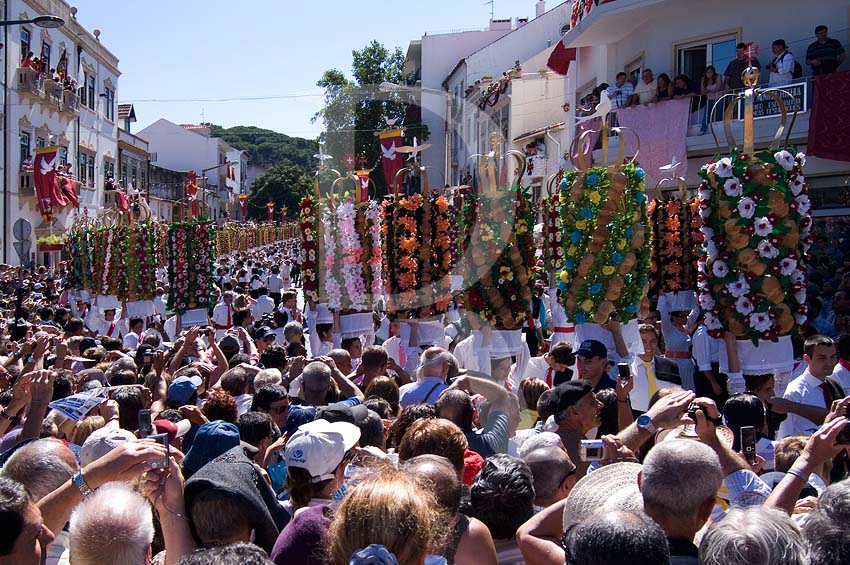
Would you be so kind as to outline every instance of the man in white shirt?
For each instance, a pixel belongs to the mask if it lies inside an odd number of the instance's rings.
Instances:
[[[258,296],[255,304],[252,309],[252,314],[255,320],[260,320],[264,315],[272,313],[275,309],[275,301],[268,296],[268,288],[262,286],[257,289]]]
[[[491,333],[489,326],[483,326],[481,330],[473,330],[471,334],[457,344],[453,352],[458,362],[459,368],[491,375],[491,359],[490,357],[491,345],[490,341]]]
[[[525,365],[525,369],[522,375],[516,374],[512,375],[513,391],[519,391],[520,382],[527,379],[536,378],[546,382],[549,388],[553,388],[557,383],[555,383],[555,374],[565,372],[571,366],[575,364],[575,357],[569,344],[562,342],[552,346],[551,350],[542,356],[530,358]]]
[[[634,90],[632,102],[634,104],[647,104],[653,100],[657,90],[657,84],[652,70],[647,68],[643,70],[641,78]]]
[[[799,377],[791,382],[786,389],[783,398],[798,403],[829,409],[833,401],[843,398],[844,391],[839,384],[830,378],[838,361],[836,344],[830,337],[815,335],[807,339],[804,346],[804,359],[808,365],[807,370]],[[786,419],[780,426],[777,436],[777,440],[792,436],[809,436],[820,427],[820,423],[813,422],[797,414],[789,413]]]
[[[101,309],[94,305],[90,310],[85,319],[86,326],[97,335],[104,337],[120,338],[128,332],[127,320],[122,318],[117,317],[117,313],[115,308],[108,308],[103,310],[101,316]]]
[[[788,51],[786,43],[783,39],[778,39],[772,43],[772,51],[774,55],[774,59],[766,68],[770,73],[769,82],[769,86],[778,86],[790,83],[793,79],[793,73],[795,60],[793,55]]]
[[[837,340],[838,358],[838,363],[833,371],[832,378],[836,380],[846,392],[850,391],[850,334],[844,334]]]
[[[213,309],[211,320],[212,324],[215,329],[215,340],[220,341],[225,334],[225,332],[233,326],[233,308],[232,304],[233,296],[233,291],[225,291],[222,295],[221,301],[217,303]]]
[[[644,348],[644,353],[636,355],[634,360],[630,364],[630,371],[634,382],[634,386],[629,396],[633,411],[642,413],[648,410],[650,400],[660,388],[681,388],[681,382],[678,376],[678,368],[675,363],[663,357],[656,355],[658,350],[658,335],[655,326],[648,324],[641,324],[639,328]]]
[[[287,290],[283,293],[280,305],[277,309],[287,314],[287,321],[301,321],[301,315],[297,307],[297,292]]]
[[[131,351],[138,349],[141,334],[144,330],[144,320],[139,317],[134,317],[129,319],[129,332],[123,336],[123,345],[124,349]]]
[[[266,282],[269,294],[270,297],[274,300],[275,308],[277,308],[281,300],[281,294],[284,282],[280,274],[280,270],[278,266],[273,266]]]

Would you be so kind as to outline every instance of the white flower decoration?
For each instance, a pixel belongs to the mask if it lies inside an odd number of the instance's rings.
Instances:
[[[712,266],[712,271],[715,276],[719,278],[724,278],[728,274],[729,270],[727,264],[723,261],[715,261]]]
[[[724,191],[727,195],[731,197],[735,197],[740,196],[742,192],[742,188],[740,182],[737,178],[733,177],[726,180],[724,184]]]
[[[806,323],[808,317],[804,314],[795,314],[795,320],[798,325],[802,325]]]
[[[712,310],[716,303],[713,297],[708,293],[701,293],[699,297],[699,302],[701,307],[705,310]]]
[[[760,256],[764,258],[776,258],[779,254],[779,250],[775,247],[768,242],[770,241],[764,240],[758,244],[757,249]]]
[[[708,226],[704,225],[700,228],[700,230],[706,240],[712,240],[715,234],[714,229]]]
[[[767,237],[772,233],[773,229],[773,225],[769,218],[765,217],[761,217],[756,220],[754,228],[755,234],[761,237]]]
[[[770,315],[766,312],[757,312],[750,315],[749,320],[749,325],[758,332],[765,332],[770,330],[773,325]]]
[[[792,282],[799,284],[806,284],[806,278],[805,274],[802,270],[798,269],[791,276]]]
[[[711,215],[711,211],[710,208],[701,206],[700,209],[699,214],[701,218],[704,222],[708,221]]]
[[[802,215],[808,215],[811,209],[811,201],[807,195],[800,195],[795,198],[798,208],[798,212]]]
[[[711,190],[705,185],[700,185],[697,194],[700,201],[705,202],[709,201],[711,198]]]
[[[795,196],[800,194],[803,189],[805,185],[805,177],[802,175],[793,175],[789,180],[789,187]]]
[[[790,171],[794,168],[795,162],[794,156],[786,150],[782,150],[775,153],[774,157],[778,165],[787,171]]]
[[[735,304],[737,312],[745,316],[747,316],[753,312],[755,308],[751,301],[745,296],[741,296],[736,300]]]
[[[752,198],[748,197],[743,197],[739,202],[737,209],[742,218],[750,219],[754,215],[755,209],[755,202]]]
[[[714,173],[718,176],[722,178],[730,178],[733,174],[732,162],[730,158],[724,157],[717,162],[715,166]]]
[[[798,152],[795,157],[795,159],[800,165],[802,167],[806,165],[806,155],[802,152]]]
[[[708,330],[718,330],[722,328],[719,318],[712,312],[707,312],[704,318],[704,322]]]
[[[805,304],[807,296],[807,294],[806,289],[802,289],[794,293],[794,297],[797,302],[801,304]]]
[[[743,296],[749,293],[750,289],[749,283],[746,280],[745,276],[742,273],[737,280],[727,284],[727,287],[730,293],[733,297],[738,298]]]
[[[797,267],[797,262],[794,258],[786,257],[781,262],[781,274],[787,276],[791,276],[795,271]]]
[[[717,257],[718,251],[716,245],[711,239],[706,242],[706,248],[707,256],[709,260],[713,260]]]

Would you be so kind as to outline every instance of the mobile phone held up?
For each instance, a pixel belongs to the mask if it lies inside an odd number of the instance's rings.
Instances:
[[[749,463],[755,463],[756,459],[756,431],[754,426],[745,426],[740,429],[740,436],[741,452]]]
[[[150,409],[141,409],[138,414],[138,422],[139,438],[145,438],[153,433],[152,418]]]
[[[149,436],[149,438],[166,447],[166,453],[163,459],[156,459],[149,462],[150,469],[165,469],[169,467],[170,447],[168,436],[169,435],[164,433],[162,434],[154,434]]]
[[[617,364],[619,379],[624,383],[628,382],[631,378],[630,365],[627,363],[619,363]]]

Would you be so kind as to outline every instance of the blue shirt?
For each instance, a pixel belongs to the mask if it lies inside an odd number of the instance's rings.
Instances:
[[[411,405],[422,404],[434,404],[439,396],[448,386],[442,378],[438,377],[426,377],[423,380],[403,385],[399,390],[399,398],[400,404],[403,408]]]

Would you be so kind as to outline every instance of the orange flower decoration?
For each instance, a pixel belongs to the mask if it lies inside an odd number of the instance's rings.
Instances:
[[[671,200],[666,203],[666,210],[668,215],[674,215],[678,214],[681,208],[681,202],[678,200]]]
[[[404,198],[401,201],[401,206],[407,210],[411,211],[415,211],[419,209],[422,205],[422,195],[417,193]]]
[[[416,237],[402,237],[400,243],[400,247],[406,251],[411,252],[416,251],[419,247],[419,243]]]
[[[449,203],[445,196],[440,196],[436,199],[435,204],[437,208],[440,213],[445,213],[449,207]]]
[[[666,227],[670,230],[674,230],[678,231],[681,227],[681,223],[678,216],[669,216],[666,221]]]

